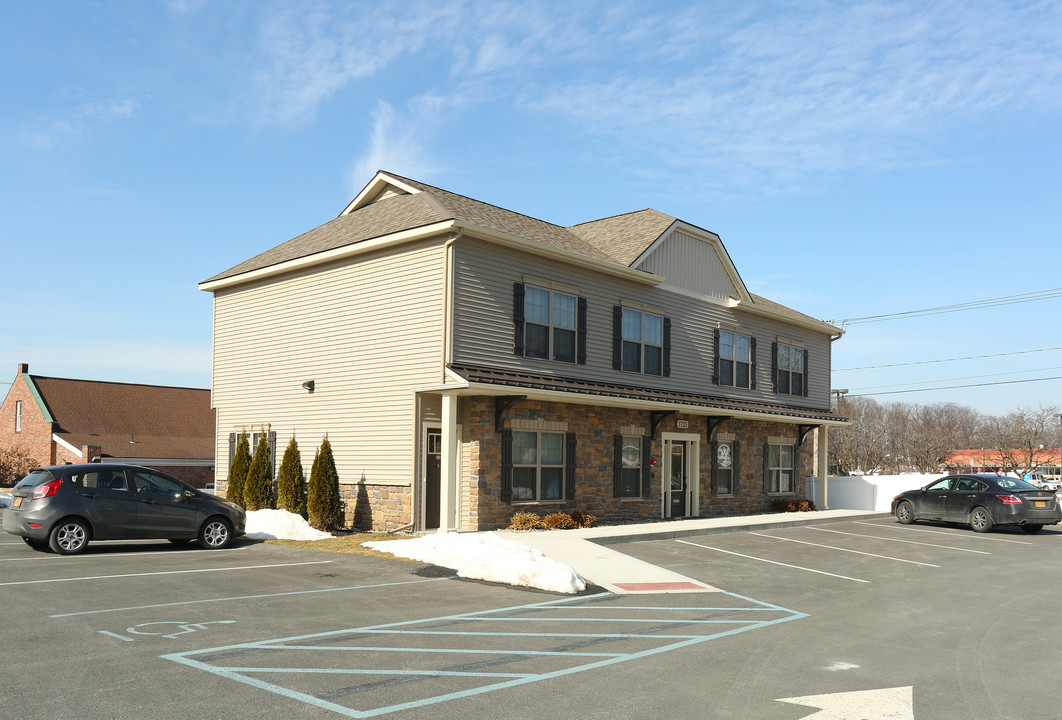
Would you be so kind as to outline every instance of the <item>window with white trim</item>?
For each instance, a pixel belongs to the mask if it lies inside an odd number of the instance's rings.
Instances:
[[[717,384],[742,388],[752,388],[753,347],[754,343],[751,336],[725,330],[717,330]]]
[[[661,316],[624,307],[622,311],[622,370],[659,376],[663,374],[664,327],[664,318]]]
[[[644,437],[624,435],[620,437],[620,448],[618,470],[618,490],[617,495],[621,498],[640,498],[642,494],[643,464],[646,460],[643,456]]]
[[[766,446],[767,455],[765,462],[765,489],[767,493],[791,493],[795,491],[794,483],[795,473],[795,446],[790,444],[777,444],[771,443]]]
[[[513,430],[512,435],[512,502],[560,501],[564,499],[565,454],[566,433]]]
[[[556,291],[526,285],[524,296],[524,356],[576,363],[577,312],[578,305],[576,296]]]
[[[16,401],[15,408],[15,432],[22,432],[22,412],[23,402],[20,400]]]
[[[801,396],[806,395],[805,380],[806,375],[805,356],[806,351],[799,347],[779,342],[776,346],[776,360],[775,392],[782,394],[789,394]]]

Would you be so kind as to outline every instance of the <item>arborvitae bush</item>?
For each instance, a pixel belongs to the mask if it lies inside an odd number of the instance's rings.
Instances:
[[[312,527],[327,532],[341,528],[343,523],[343,512],[339,489],[339,480],[330,443],[326,436],[314,460],[309,481],[307,499],[308,521]]]
[[[509,525],[507,529],[512,530],[532,530],[542,526],[542,520],[538,514],[531,512],[518,512],[511,517]]]
[[[272,466],[270,462],[270,454],[269,443],[265,433],[262,433],[250,464],[243,490],[244,503],[246,510],[253,511],[263,509],[270,509],[274,507],[272,476]]]
[[[548,514],[542,518],[542,525],[547,529],[574,529],[577,525],[570,514],[563,512],[556,512]]]
[[[292,437],[284,453],[281,466],[278,474],[277,489],[277,506],[281,509],[306,517],[307,513],[305,493],[304,492],[305,478],[301,462],[301,455],[296,440]]]
[[[245,505],[244,494],[244,488],[251,462],[248,436],[241,432],[229,470],[226,499],[241,506]]]

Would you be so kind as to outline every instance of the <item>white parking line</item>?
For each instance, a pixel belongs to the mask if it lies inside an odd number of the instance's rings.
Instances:
[[[8,582],[1,582],[0,586],[27,585],[77,581],[166,575],[228,571],[244,570],[322,564],[332,563],[331,559],[324,561],[315,561],[253,566],[212,568],[188,570],[167,571],[109,575],[91,576]]]
[[[57,562],[64,560],[85,564],[94,559],[104,559],[109,560],[123,558],[138,558],[150,555],[165,555],[172,556],[196,553],[226,553],[239,552],[251,545],[241,547],[231,547],[223,550],[211,549],[179,549],[175,548],[170,550],[121,553],[95,553],[79,554],[75,556],[67,556],[41,552],[29,557],[7,558],[0,559],[0,562],[27,561]],[[23,542],[18,544],[24,546]],[[96,545],[101,543],[92,543]]]
[[[964,552],[991,555],[989,552],[951,546],[940,545],[931,543],[924,543],[915,541],[877,536],[870,536],[858,533],[852,533],[809,526],[808,529],[819,531],[852,536],[864,538],[884,540],[890,542],[896,542],[926,546],[944,549],[949,549]]]
[[[929,567],[939,568],[941,566],[928,563],[881,555],[854,550],[793,539],[767,535],[762,533],[750,532],[749,534],[777,540],[802,544],[828,549],[884,559]]]
[[[869,583],[870,581],[862,579],[854,578],[818,570],[775,561],[726,550],[716,547],[703,545],[683,540],[675,540],[677,542],[736,556],[780,566],[809,572],[862,583]]]
[[[851,521],[855,524],[887,528],[909,532],[919,532],[933,534],[939,534],[954,537],[962,537],[966,539],[984,540],[1017,544],[1032,545],[1033,543],[1026,541],[1020,541],[981,534],[961,534],[939,530],[932,530],[908,526],[904,526],[898,525],[894,522],[890,523],[875,523],[860,521]]]

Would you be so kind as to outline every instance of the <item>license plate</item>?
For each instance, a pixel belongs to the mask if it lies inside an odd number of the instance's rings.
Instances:
[[[1042,501],[1035,501],[1034,503],[1035,507],[1042,508],[1042,507],[1046,507],[1046,502]]]
[[[18,507],[21,505],[23,498],[19,497],[13,499],[13,507]]]

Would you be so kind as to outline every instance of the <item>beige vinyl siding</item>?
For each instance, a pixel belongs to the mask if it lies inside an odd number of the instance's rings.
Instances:
[[[707,299],[702,300],[661,287],[646,287],[548,259],[519,253],[465,238],[455,245],[455,295],[454,362],[518,369],[555,376],[644,386],[821,409],[829,409],[829,380],[830,336],[750,313],[743,313]],[[587,361],[585,365],[521,357],[513,353],[513,284],[531,277],[574,286],[587,301]],[[640,303],[671,318],[671,376],[666,378],[612,369],[612,307],[624,303]],[[757,338],[757,390],[725,388],[713,384],[714,330],[720,326],[740,329]],[[775,395],[771,376],[771,345],[780,335],[810,349],[809,397]]]
[[[720,300],[740,296],[714,245],[674,229],[655,245],[649,255],[638,264],[638,268],[667,278],[668,283]]]
[[[214,301],[213,403],[217,409],[217,477],[226,478],[228,467],[228,433],[242,429],[258,430],[262,424],[277,432],[278,462],[292,434],[297,438],[307,476],[315,454],[326,433],[332,445],[341,481],[408,485],[414,473],[416,436],[414,386],[439,382],[441,376],[444,276],[444,252],[441,240],[410,245],[217,292]],[[313,394],[300,387],[307,379],[316,382]]]

